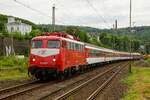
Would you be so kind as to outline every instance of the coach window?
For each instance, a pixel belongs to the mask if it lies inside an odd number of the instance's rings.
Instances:
[[[76,43],[74,43],[74,50],[76,50]]]
[[[81,44],[79,44],[78,49],[80,52],[81,50]]]
[[[78,51],[81,51],[80,46],[80,44],[78,44]]]
[[[80,52],[82,52],[82,45],[80,45],[79,48]]]
[[[82,51],[84,51],[84,45],[82,45],[81,49],[82,47]]]
[[[69,42],[69,45],[68,49],[71,50],[72,46],[72,44],[73,43]]]
[[[56,40],[48,40],[47,45],[48,48],[59,48],[60,46],[60,41]]]
[[[69,49],[69,42],[67,42],[67,49]]]
[[[65,48],[67,47],[67,45],[66,41],[63,40],[62,43],[62,47]]]
[[[68,48],[70,51],[71,47],[71,42],[68,42]]]
[[[42,40],[34,40],[36,41],[32,41],[32,48],[41,48],[42,46]]]
[[[72,50],[72,42],[69,42],[69,49]]]
[[[68,44],[67,47],[69,51],[70,49],[70,42],[66,43]]]
[[[83,50],[82,49],[82,45],[80,45],[80,49],[81,53]]]
[[[71,46],[71,50],[74,50],[74,43],[72,41]]]
[[[74,43],[72,41],[71,48],[73,51],[74,49]]]
[[[76,50],[79,51],[79,44],[76,44]]]
[[[78,44],[75,44],[75,50],[79,51],[78,50]]]

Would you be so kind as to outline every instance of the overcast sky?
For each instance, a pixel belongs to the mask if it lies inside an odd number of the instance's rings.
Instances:
[[[17,3],[13,0],[0,0],[0,13],[3,14],[10,15],[26,19],[31,21],[37,24],[49,24],[52,22],[51,18],[52,14],[52,10],[51,10],[54,3],[55,3],[56,9],[56,22],[57,24],[68,25],[72,25],[89,26],[99,28],[111,28],[116,18],[118,21],[118,26],[121,27],[128,27],[129,25],[129,0],[89,0],[90,4],[85,0],[15,0],[20,2],[29,7],[39,11],[39,12],[30,9],[25,7],[22,5]],[[133,0],[133,13],[132,18],[133,16],[133,22],[135,22],[135,26],[141,26],[146,25],[146,26],[150,25],[150,0]],[[91,7],[93,5],[94,9]]]

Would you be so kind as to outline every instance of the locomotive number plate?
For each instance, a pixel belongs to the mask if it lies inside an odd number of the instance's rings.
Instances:
[[[40,62],[40,64],[48,64],[48,62]]]

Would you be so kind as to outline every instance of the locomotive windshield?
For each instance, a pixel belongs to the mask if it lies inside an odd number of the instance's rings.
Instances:
[[[47,48],[59,48],[60,46],[60,41],[56,40],[48,40],[47,44]]]
[[[42,46],[42,41],[40,40],[35,40],[37,41],[32,41],[32,48],[41,48]]]

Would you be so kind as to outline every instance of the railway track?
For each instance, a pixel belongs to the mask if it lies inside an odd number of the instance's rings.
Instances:
[[[32,82],[19,85],[15,86],[0,90],[0,100],[10,100],[15,99],[20,100],[20,98],[27,98],[28,100],[32,99],[33,100],[42,100],[51,95],[52,95],[69,87],[73,88],[80,84],[82,84],[84,81],[91,80],[91,78],[95,76],[96,74],[91,77],[90,76],[89,78],[90,74],[87,74],[87,79],[84,78],[79,80],[75,81],[74,78],[72,83],[69,83],[70,78],[66,80],[65,81],[69,80],[67,81],[69,82],[66,82],[62,81],[64,82],[53,81],[46,83],[40,83],[36,81]],[[106,69],[108,68],[111,66],[112,67],[108,70],[110,70],[116,67],[111,68],[113,67],[112,66],[116,65],[118,66],[122,65],[119,62],[118,64],[110,65],[106,65],[108,66],[103,68],[102,72],[96,71],[103,74],[105,73],[103,71],[105,70],[109,71]],[[46,88],[49,93],[45,95],[44,92],[45,92],[44,88]],[[63,87],[60,87],[60,83],[65,84]],[[38,89],[38,92],[40,89],[41,93],[40,95],[39,92],[38,93],[38,94],[36,92]],[[29,94],[31,93],[35,94],[30,96],[33,96],[31,97],[27,94]],[[85,76],[86,75],[81,74],[81,76],[83,75],[85,78]],[[36,95],[38,95],[40,96],[33,97]],[[74,85],[74,87],[70,87],[72,86]],[[93,71],[95,74],[94,70]],[[106,71],[105,72],[106,74]],[[80,75],[79,76],[80,78]],[[66,85],[67,84],[69,85]]]
[[[75,93],[77,92],[84,88],[85,87],[89,84],[94,81],[97,82],[94,80],[97,80],[99,78],[112,71],[112,74],[113,72],[114,74],[112,75],[109,79],[108,77],[108,81],[107,79],[104,83],[102,83],[98,89],[97,91],[96,89],[96,93],[94,90],[94,94],[92,91],[92,95],[91,93],[90,97],[87,98],[87,100],[93,100],[94,97],[105,87],[106,87],[107,84],[120,72],[122,68],[118,68],[121,66],[116,66],[118,67],[114,67],[109,69],[108,70],[104,72],[99,74],[93,78],[76,87],[63,94],[62,95],[55,98],[55,100],[66,100],[67,98],[71,98],[75,97],[73,95],[77,94]],[[114,70],[114,68],[118,70],[116,72],[114,73]]]
[[[34,81],[27,83],[18,85],[11,87],[0,90],[0,100],[7,100],[5,99],[9,100],[12,99],[17,96],[27,93],[29,91],[31,91],[41,87],[44,86],[55,83],[53,82],[47,83],[43,84],[45,83],[41,83],[38,81]]]
[[[67,79],[64,81],[54,85],[55,86],[51,85],[53,86],[49,86],[48,92],[45,93],[45,94],[33,99],[32,97],[32,100],[44,100],[46,100],[44,99],[49,100],[53,100],[51,99],[53,98],[54,95],[58,94],[63,91],[66,90],[68,90],[68,88],[74,87],[78,84],[82,84],[83,82],[88,80],[92,77],[94,77],[97,73],[101,73],[102,71],[107,69],[108,68],[113,66],[115,64],[111,64],[109,65],[105,65],[105,67],[100,68],[99,67],[97,71],[97,68],[93,70],[93,68],[91,71],[89,70],[83,74],[80,75],[80,74],[76,76],[76,75]],[[40,91],[44,91],[44,92],[48,90],[42,90]],[[47,98],[49,99],[46,98],[50,96],[51,97],[52,97],[52,98]]]
[[[109,78],[100,86],[85,100],[94,100],[97,96],[99,94],[102,92],[104,88],[108,86],[108,84],[110,84],[112,80],[116,77],[119,72],[121,72],[121,70],[125,67],[120,68],[118,71],[117,71]]]
[[[87,83],[88,85],[91,81],[92,82],[97,79],[103,76],[109,72],[114,71],[114,69],[115,69],[122,65],[123,64],[120,64],[114,67],[109,68],[109,69],[104,72],[99,74],[93,78],[90,79],[83,83],[79,85],[74,88],[71,89],[67,92],[66,92],[63,94],[59,96],[57,96],[56,95],[55,100],[64,100],[68,98],[69,96],[70,98],[70,95],[74,94],[79,90],[85,87],[86,85],[87,87]],[[46,98],[50,97],[54,94],[60,91],[61,90],[63,90],[61,89],[59,90],[58,90],[54,92],[48,94],[38,99],[39,100],[46,100],[44,99],[48,100]],[[49,99],[51,100],[53,98]]]

